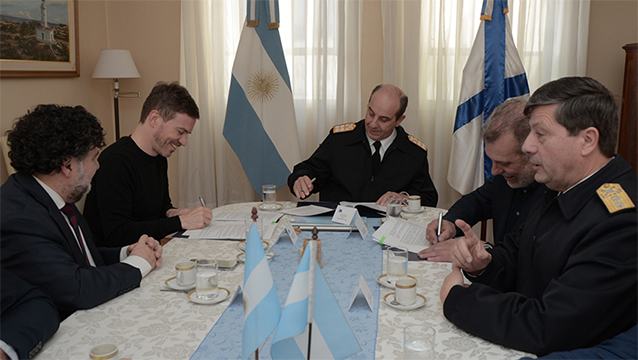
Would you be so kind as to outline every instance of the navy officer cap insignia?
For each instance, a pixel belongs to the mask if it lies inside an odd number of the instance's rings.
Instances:
[[[356,124],[354,123],[346,123],[348,124],[343,124],[337,125],[333,127],[333,133],[337,133],[348,132],[353,130],[356,128]]]
[[[597,189],[597,193],[598,195],[604,203],[610,213],[613,213],[621,210],[626,209],[634,208],[635,206],[631,200],[628,195],[620,185],[616,183],[606,183]]]
[[[427,146],[415,137],[411,135],[408,135],[408,137],[410,141],[418,146],[424,150],[427,151]]]

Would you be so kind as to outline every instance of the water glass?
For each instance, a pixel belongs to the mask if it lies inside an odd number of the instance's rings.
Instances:
[[[262,191],[263,209],[275,209],[276,207],[276,185],[263,185],[262,187]]]
[[[404,357],[406,360],[417,359],[434,359],[435,355],[434,348],[436,331],[431,327],[424,325],[412,325],[404,327]]]
[[[389,197],[386,204],[386,215],[389,217],[400,217],[401,215],[401,209],[403,204],[403,200],[402,198],[397,196],[392,196],[394,197]]]
[[[387,281],[393,283],[399,279],[407,276],[408,260],[408,252],[407,248],[395,247],[391,247],[386,250],[387,256],[386,260]]]
[[[217,260],[198,260],[197,263],[196,286],[196,297],[203,300],[212,300],[218,295],[218,264]]]

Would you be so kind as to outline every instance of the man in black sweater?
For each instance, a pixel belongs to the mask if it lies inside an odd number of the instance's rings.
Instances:
[[[200,112],[195,102],[185,88],[176,83],[163,83],[159,82],[153,89],[145,101],[139,123],[131,136],[121,138],[103,151],[99,158],[100,168],[93,179],[92,188],[86,199],[84,215],[94,233],[97,245],[112,247],[128,245],[135,242],[143,234],[159,239],[176,231],[202,228],[208,225],[212,217],[212,210],[202,206],[195,209],[178,209],[173,206],[170,199],[167,169],[167,159],[178,147],[187,145],[187,137],[192,131]]]

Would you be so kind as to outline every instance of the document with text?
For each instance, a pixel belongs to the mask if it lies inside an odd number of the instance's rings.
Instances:
[[[405,220],[388,217],[384,224],[373,234],[373,239],[380,243],[391,246],[405,247],[411,252],[416,253],[430,246],[430,243],[425,239],[426,231],[426,225],[421,224]]]

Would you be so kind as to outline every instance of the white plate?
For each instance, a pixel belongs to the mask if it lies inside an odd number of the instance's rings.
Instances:
[[[272,208],[270,207],[266,208],[263,203],[258,206],[258,207],[260,210],[269,211],[274,211],[281,210],[283,207],[283,205],[279,203],[276,203]]]
[[[243,241],[239,243],[238,242],[237,247],[238,247],[240,251],[245,252],[245,250],[246,246],[245,241]],[[264,250],[268,248],[268,243],[266,241],[262,241],[262,243]]]
[[[417,214],[422,212],[426,209],[425,208],[424,206],[421,206],[419,210],[413,211],[415,210],[410,210],[407,205],[405,205],[402,207],[402,211],[406,213],[413,214]]]
[[[195,283],[185,286],[178,285],[177,282],[176,277],[171,277],[165,281],[165,284],[170,288],[174,290],[180,290],[184,291],[189,290],[195,288]]]
[[[383,286],[391,289],[395,289],[395,287],[394,283],[387,280],[387,274],[383,274],[377,278],[377,282]],[[414,279],[416,282],[417,280],[414,276],[410,275],[407,275],[408,277]]]
[[[425,305],[427,301],[425,297],[420,294],[417,294],[417,298],[415,303],[411,305],[400,305],[402,304],[395,305],[390,302],[394,300],[395,300],[395,294],[396,293],[392,292],[383,297],[383,301],[389,306],[399,310],[413,310],[421,307]]]
[[[243,263],[245,262],[245,253],[241,253],[237,255],[237,261]],[[269,260],[275,256],[273,253],[269,252],[267,252],[266,255],[267,260]]]
[[[230,296],[230,291],[227,289],[222,287],[218,287],[218,296],[212,299],[208,300],[201,299],[197,298],[196,294],[196,290],[192,290],[187,294],[189,301],[199,304],[208,305],[216,304],[225,300]]]

